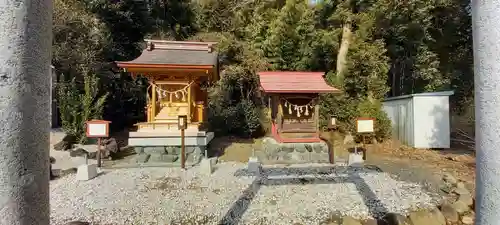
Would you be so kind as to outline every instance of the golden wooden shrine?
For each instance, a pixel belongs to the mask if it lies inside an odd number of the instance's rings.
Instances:
[[[177,162],[181,140],[177,122],[179,115],[187,116],[188,126],[185,132],[185,142],[189,161],[191,156],[192,163],[197,163],[209,143],[215,135],[205,129],[207,120],[206,112],[207,102],[207,92],[205,88],[210,82],[214,82],[219,78],[218,65],[218,54],[214,50],[215,43],[209,42],[189,42],[154,40],[146,40],[147,46],[139,57],[131,61],[123,62],[116,62],[117,66],[134,76],[142,75],[148,79],[149,85],[147,91],[146,120],[136,124],[137,131],[129,132],[128,144],[135,147],[138,154],[138,162],[152,161],[157,162]]]
[[[149,82],[146,111],[148,120],[137,124],[139,131],[170,130],[177,130],[177,119],[179,115],[186,115],[188,119],[188,126],[194,130],[201,130],[206,120],[206,113],[205,109],[207,102],[207,93],[202,87],[208,83],[218,79],[217,57],[217,53],[212,50],[215,43],[199,42],[188,42],[147,40],[147,48],[137,59],[127,62],[117,62],[117,65],[134,76],[139,75],[145,76]]]

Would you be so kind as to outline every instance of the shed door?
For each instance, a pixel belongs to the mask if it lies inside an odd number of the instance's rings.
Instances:
[[[397,137],[399,141],[403,144],[408,145],[406,136],[407,128],[407,106],[405,105],[401,105],[399,106],[398,107],[398,114],[397,119],[398,117]]]

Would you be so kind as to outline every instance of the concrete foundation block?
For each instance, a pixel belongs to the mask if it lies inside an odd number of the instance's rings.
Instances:
[[[328,163],[329,161],[329,154],[327,153],[320,153],[312,152],[310,155],[310,161],[313,163]]]
[[[148,147],[143,147],[143,152],[147,154],[162,154],[166,153],[166,151],[165,146],[146,146]]]
[[[203,158],[200,164],[202,172],[208,175],[212,174],[214,170],[214,166],[211,159],[209,158]]]
[[[176,154],[180,154],[181,150],[180,147],[176,146],[167,146],[166,149],[167,154],[176,155]]]
[[[135,145],[134,150],[137,154],[141,154],[144,153],[144,148],[140,146],[136,146]]]
[[[81,165],[77,168],[76,179],[82,181],[90,180],[91,179],[95,178],[98,174],[97,166],[96,164],[92,164],[88,165],[84,164],[86,165]]]
[[[176,155],[162,154],[151,154],[149,159],[148,162],[158,163],[162,162],[169,163],[177,161],[180,157]]]
[[[250,157],[248,163],[248,172],[256,174],[260,174],[262,169],[261,163],[260,162],[257,157]]]
[[[205,150],[205,146],[193,146],[191,147],[190,148],[190,152],[186,151],[186,158],[187,162],[193,163],[195,164],[200,163],[203,156],[204,150]],[[188,150],[188,148],[185,149]]]
[[[164,162],[175,162],[180,158],[176,155],[163,154],[161,157],[161,161]]]
[[[363,164],[364,162],[362,153],[350,153],[349,155],[348,162],[348,166],[358,167],[363,166]]]
[[[135,158],[134,161],[135,159],[135,163],[146,163],[149,159],[150,155],[149,154],[141,153],[142,154],[138,154]]]

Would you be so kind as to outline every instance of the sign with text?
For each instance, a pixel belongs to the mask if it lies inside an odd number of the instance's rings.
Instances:
[[[332,116],[333,117],[330,117],[327,128],[333,129],[331,128],[336,128],[336,118]]]
[[[100,120],[91,120],[86,122],[86,136],[90,138],[94,138],[107,137],[109,136],[109,124],[111,123],[110,121]]]
[[[178,118],[178,129],[181,130],[187,129],[187,116],[185,115],[179,115]]]
[[[370,133],[374,132],[374,125],[375,119],[373,118],[358,118],[356,121],[356,127],[357,133]]]

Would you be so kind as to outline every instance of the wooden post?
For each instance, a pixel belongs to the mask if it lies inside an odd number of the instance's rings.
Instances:
[[[335,137],[334,133],[336,129],[336,118],[332,116],[329,120],[328,123],[327,128],[329,132],[330,140],[328,143],[330,147],[329,150],[330,150],[329,155],[330,153],[330,163],[333,164],[334,164],[334,152],[335,154],[334,145]],[[315,122],[319,123],[319,115],[318,117],[315,113],[315,118],[318,120]]]
[[[277,103],[278,110],[276,123],[277,125],[277,129],[278,133],[281,132],[283,127],[282,126],[284,122],[284,110],[282,105],[280,96],[275,96],[275,100],[276,98],[278,105]]]
[[[315,101],[314,110],[314,115],[316,122],[315,120],[315,124],[316,130],[319,130],[319,105],[318,103],[317,105]]]
[[[190,85],[188,88],[188,94],[187,98],[188,108],[187,123],[190,124],[191,122],[191,121],[192,113],[191,115],[192,109],[192,95],[191,97],[192,87],[194,85]],[[192,79],[189,79],[188,83],[188,85],[191,80]]]
[[[187,115],[179,115],[178,118],[178,127],[181,132],[181,168],[184,169],[185,169],[185,130],[187,127]]]
[[[148,88],[146,92],[146,108],[145,106],[146,114],[146,121],[149,122],[151,121],[151,103],[152,101],[148,92],[149,92],[150,89]]]
[[[97,150],[96,155],[97,163],[97,167],[101,167],[101,140],[100,136],[97,140]]]
[[[198,120],[198,106],[196,100],[196,93],[198,89],[197,83],[195,82],[191,85],[190,90],[190,94],[191,92],[190,99],[191,99],[189,103],[190,106],[188,107],[192,108],[191,115],[190,117],[192,117],[191,122],[195,117],[197,118],[196,122],[201,122],[199,121]]]
[[[330,150],[329,148],[330,152],[329,152],[330,154],[330,164],[334,164],[334,135],[335,130],[334,129],[330,129],[329,131],[330,137]]]
[[[363,160],[366,160],[367,150],[365,144],[365,136],[366,135],[362,134],[362,140],[363,156]]]
[[[153,85],[152,86],[152,90],[151,107],[151,115],[150,122],[154,122],[156,115],[156,91],[156,86],[152,80]]]
[[[185,169],[185,130],[183,127],[181,130],[181,168],[184,169]]]

